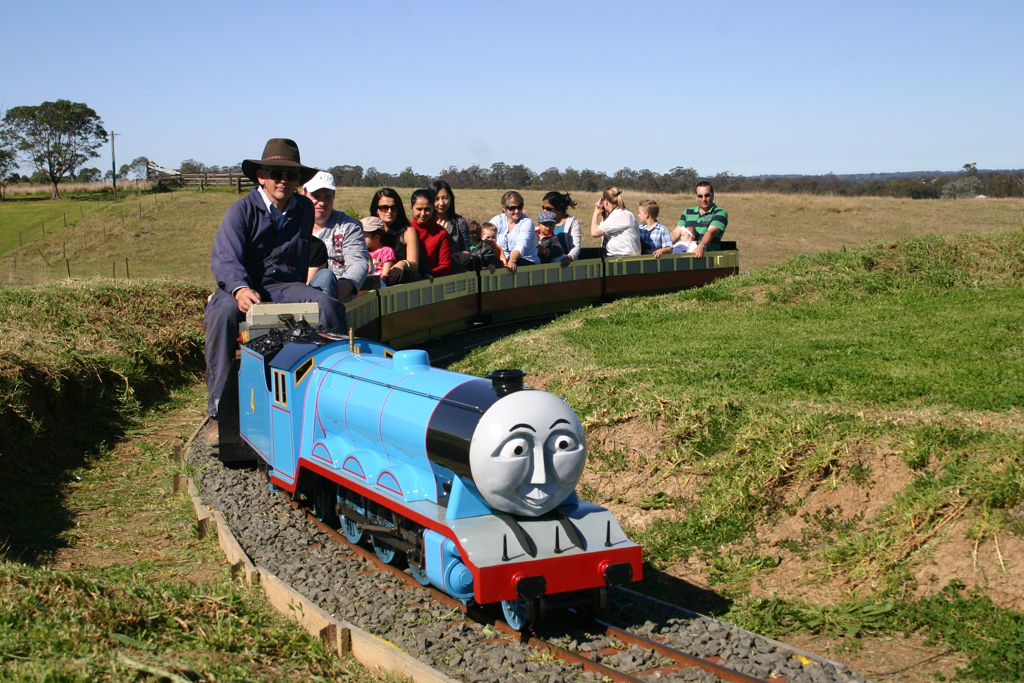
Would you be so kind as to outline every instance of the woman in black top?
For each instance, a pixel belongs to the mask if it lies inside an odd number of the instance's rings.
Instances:
[[[388,273],[387,278],[389,284],[396,284],[400,282],[412,282],[419,279],[420,246],[418,236],[407,217],[401,198],[396,191],[390,188],[383,188],[375,193],[371,201],[370,216],[379,216],[387,228],[387,236],[396,255],[397,262]]]

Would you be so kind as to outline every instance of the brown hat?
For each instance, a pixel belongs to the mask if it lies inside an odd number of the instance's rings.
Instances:
[[[257,170],[265,166],[293,169],[299,169],[301,173],[300,181],[303,185],[310,180],[317,173],[317,169],[307,167],[301,164],[299,150],[294,140],[279,138],[273,138],[267,142],[261,160],[244,160],[242,164],[242,172],[254,182],[258,183]]]

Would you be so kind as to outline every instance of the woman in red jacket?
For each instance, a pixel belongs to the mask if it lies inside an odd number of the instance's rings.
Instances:
[[[438,224],[434,217],[434,193],[427,189],[419,189],[412,194],[410,202],[413,216],[412,225],[417,232],[422,248],[420,263],[420,272],[423,276],[437,277],[450,274],[452,261],[449,235],[445,229]]]

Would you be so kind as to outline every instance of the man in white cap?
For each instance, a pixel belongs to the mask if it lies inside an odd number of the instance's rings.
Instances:
[[[369,257],[360,223],[345,213],[332,209],[337,188],[334,178],[330,173],[319,171],[303,187],[303,194],[313,202],[314,216],[313,237],[318,238],[325,244],[327,251],[327,268],[316,273],[309,284],[313,287],[330,294],[341,300],[358,293],[367,276]]]

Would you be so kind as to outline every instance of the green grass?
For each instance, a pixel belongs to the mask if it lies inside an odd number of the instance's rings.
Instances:
[[[345,664],[325,652],[323,645],[275,612],[255,591],[246,590],[226,580],[204,586],[151,580],[143,574],[124,578],[92,578],[77,572],[58,572],[3,561],[0,570],[0,681],[109,681],[136,680],[140,672],[174,674],[178,680],[233,680],[335,680],[351,678]]]
[[[106,450],[141,412],[167,399],[175,389],[197,380],[203,369],[203,333],[201,323],[206,290],[192,285],[166,281],[118,283],[67,281],[51,285],[0,288],[0,457],[6,465],[0,469],[0,528],[4,528],[2,555],[31,559],[59,545],[60,533],[74,523],[57,486],[70,472]]]
[[[52,233],[66,225],[71,227],[87,214],[95,211],[98,205],[96,201],[90,201],[79,198],[64,197],[59,200],[52,200],[47,197],[25,196],[14,195],[6,198],[0,205],[0,255],[33,243],[44,236],[44,225],[46,233]]]
[[[62,547],[35,566],[0,558],[0,681],[103,681],[176,679],[170,680],[335,681],[376,681],[351,660],[341,660],[325,651],[322,643],[272,609],[260,589],[234,584],[214,536],[198,539],[191,501],[185,493],[171,493],[172,475],[183,467],[174,456],[205,403],[205,389],[198,382],[173,392],[169,400],[133,418],[124,438],[96,453],[59,482],[60,496],[76,522],[61,533]]]

